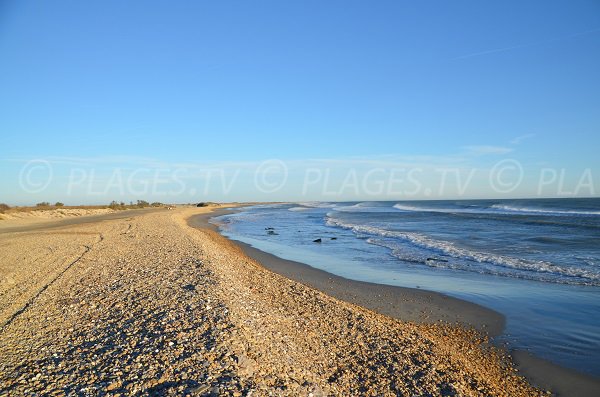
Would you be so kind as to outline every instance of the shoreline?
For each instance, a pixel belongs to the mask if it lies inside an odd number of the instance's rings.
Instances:
[[[441,321],[451,324],[460,324],[486,333],[493,337],[502,333],[505,325],[505,318],[500,313],[477,304],[432,291],[403,287],[385,285],[348,279],[313,267],[304,263],[285,259],[258,249],[238,240],[227,238],[238,246],[246,255],[262,264],[266,269],[326,293],[333,297],[397,319],[422,323],[435,323]],[[188,219],[188,225],[198,228],[208,228],[220,234],[218,227],[208,222],[210,218],[233,212],[222,209],[210,213],[193,216]]]
[[[232,395],[281,396],[414,395],[547,396],[547,392],[534,387],[524,371],[518,371],[506,350],[491,344],[485,336],[476,330],[421,318],[422,323],[402,321],[332,296],[328,290],[323,291],[274,272],[247,255],[239,245],[218,233],[205,222],[216,215],[213,208],[181,208],[175,211],[137,212],[141,215],[101,221],[94,218],[78,225],[41,224],[26,232],[0,233],[3,260],[0,274],[11,283],[3,283],[0,319],[8,320],[0,332],[0,388],[12,394],[89,394]],[[559,395],[594,396],[599,388],[584,390],[579,383]],[[189,218],[204,213],[202,228],[190,227]],[[375,283],[375,304],[389,300]],[[418,296],[421,306],[429,305],[423,294]],[[563,372],[553,375],[564,379]],[[292,270],[300,265],[289,263]]]
[[[506,321],[502,314],[477,304],[435,292],[419,289],[378,284],[347,279],[296,261],[287,260],[260,250],[240,241],[223,236],[217,226],[209,223],[209,219],[232,212],[234,210],[216,209],[207,213],[190,216],[186,221],[189,226],[200,229],[208,229],[218,233],[241,249],[244,254],[258,262],[268,270],[318,290],[332,297],[399,320],[420,323],[432,323],[441,322],[471,327],[492,337],[502,333]],[[518,371],[535,386],[551,390],[556,396],[593,396],[600,391],[600,379],[556,364],[536,356],[527,351],[513,350],[509,352]]]

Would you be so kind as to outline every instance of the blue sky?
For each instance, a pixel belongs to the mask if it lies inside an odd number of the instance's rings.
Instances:
[[[128,175],[141,167],[152,171],[137,173],[156,181],[155,171],[162,168],[174,187],[173,173],[178,167],[186,166],[186,185],[196,184],[166,198],[178,202],[200,198],[219,200],[293,199],[298,196],[298,184],[306,180],[307,163],[321,169],[332,166],[334,177],[344,179],[343,171],[356,166],[362,171],[385,158],[387,169],[436,165],[488,171],[506,157],[520,162],[525,182],[510,192],[497,192],[481,181],[462,195],[470,197],[521,196],[566,196],[589,169],[594,188],[579,189],[576,195],[597,195],[600,185],[600,2],[592,1],[516,1],[494,2],[466,1],[301,1],[205,2],[201,1],[3,2],[0,6],[0,172],[3,182],[0,200],[16,204],[58,199],[73,204],[119,199],[154,198],[151,192],[127,189],[92,195],[80,186],[65,197],[66,180],[73,179],[74,168],[100,176],[90,184],[105,184],[118,168]],[[215,167],[233,172],[238,167],[246,181],[263,161],[270,159],[282,160],[289,178],[276,192],[262,193],[249,184],[235,181],[231,190],[203,189],[200,169]],[[31,159],[51,166],[52,179],[44,189],[23,189],[23,178],[44,179],[43,170],[22,171]],[[539,178],[550,167],[573,187],[539,192]],[[397,199],[395,195],[367,196],[351,188],[335,197],[323,197],[322,189],[303,199]],[[410,198],[452,198],[458,195],[451,192],[431,196],[422,191]],[[424,172],[423,183],[439,184],[431,173]]]

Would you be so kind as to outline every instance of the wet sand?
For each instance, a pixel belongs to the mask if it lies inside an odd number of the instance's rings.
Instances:
[[[266,268],[274,272],[324,292],[333,297],[404,321],[414,321],[422,323],[435,323],[441,321],[460,324],[467,327],[473,327],[478,330],[486,332],[491,336],[499,335],[503,331],[505,320],[501,314],[492,310],[476,304],[431,291],[378,284],[347,279],[313,267],[303,263],[284,259],[260,250],[240,241],[232,240],[243,250],[245,254],[259,262]],[[210,218],[232,212],[225,210],[218,210],[210,214],[197,215],[187,220],[190,226],[218,231],[216,226],[208,222]]]

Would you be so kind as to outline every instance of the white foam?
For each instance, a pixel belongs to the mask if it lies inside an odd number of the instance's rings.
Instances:
[[[314,208],[306,207],[292,207],[287,210],[289,211],[295,212],[300,211],[304,211],[313,209]]]
[[[540,213],[554,215],[600,215],[600,211],[590,211],[568,210],[549,209],[528,207],[520,207],[508,205],[495,204],[490,207],[498,210],[506,211],[514,213],[530,213],[536,214]]]
[[[333,208],[337,205],[336,204],[328,202],[298,202],[297,204],[304,207],[315,208]]]
[[[600,215],[600,211],[590,211],[568,210],[549,209],[528,207],[522,207],[507,205],[495,204],[490,207],[453,208],[441,208],[422,206],[417,206],[400,203],[396,203],[393,207],[401,211],[420,212],[454,213],[492,214],[505,214],[554,215]]]
[[[449,257],[463,261],[470,261],[493,266],[516,270],[520,272],[530,272],[528,278],[559,282],[570,282],[564,278],[575,278],[583,284],[600,285],[600,274],[589,270],[573,266],[566,267],[545,261],[533,261],[471,250],[457,246],[451,242],[437,240],[419,233],[409,232],[392,231],[372,226],[347,223],[328,217],[326,223],[330,226],[335,226],[351,230],[357,234],[376,236],[398,239],[422,248],[436,252]],[[467,264],[460,265],[454,261],[441,263],[434,261],[425,261],[429,265],[434,265],[438,267],[459,268],[466,270],[504,275],[518,275],[508,274],[506,270],[474,269]],[[557,276],[548,278],[539,276],[543,274]],[[380,240],[377,245],[384,245]]]
[[[388,206],[381,206],[375,205],[371,202],[362,202],[353,205],[341,206],[342,205],[332,208],[336,211],[343,212],[392,212],[397,211],[393,208]]]
[[[444,213],[457,212],[457,209],[434,208],[430,207],[414,206],[403,204],[398,203],[393,206],[393,208],[404,211],[419,212],[442,212]]]

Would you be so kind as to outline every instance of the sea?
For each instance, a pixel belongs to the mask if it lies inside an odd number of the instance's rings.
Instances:
[[[502,313],[506,318],[506,330],[494,340],[512,349],[525,350],[560,365],[600,377],[600,199],[596,198],[566,199],[473,200],[346,202],[310,202],[259,205],[243,208],[233,213],[211,219],[226,236],[286,259],[298,261],[346,278],[383,284],[432,290],[480,304]]]

